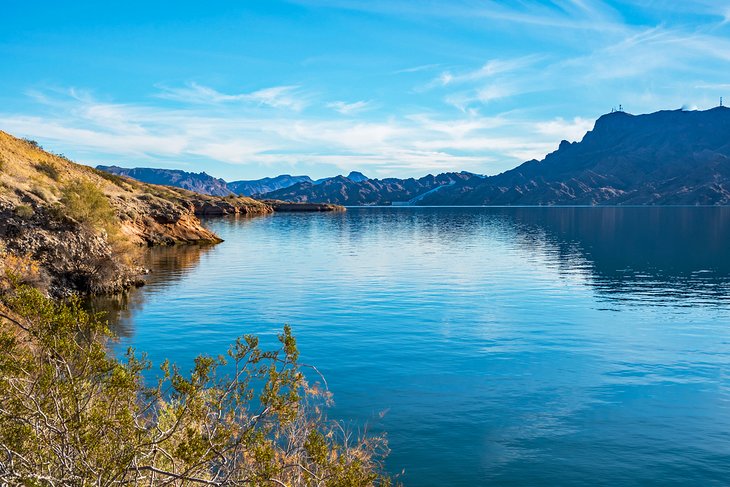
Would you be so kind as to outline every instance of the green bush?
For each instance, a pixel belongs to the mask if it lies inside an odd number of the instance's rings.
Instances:
[[[29,286],[18,286],[0,296],[0,318],[0,485],[202,485],[371,486],[390,485],[390,480],[382,472],[382,459],[387,452],[383,438],[353,439],[337,424],[326,421],[322,411],[329,395],[306,383],[299,364],[296,343],[287,326],[279,337],[280,350],[263,351],[255,337],[248,335],[236,341],[225,357],[198,356],[189,375],[168,363],[163,364],[160,381],[146,387],[142,374],[150,369],[149,361],[129,350],[122,361],[109,356],[106,347],[111,333],[98,317],[84,312],[78,300],[56,303]]]
[[[117,219],[115,213],[106,196],[95,184],[89,181],[78,180],[70,183],[63,188],[61,202],[66,211],[67,215],[83,223],[86,223],[97,229],[111,230]]]

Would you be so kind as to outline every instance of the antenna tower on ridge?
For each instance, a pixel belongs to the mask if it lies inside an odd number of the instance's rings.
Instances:
[[[718,106],[722,107],[723,105],[723,98],[721,95],[720,100],[720,105]]]

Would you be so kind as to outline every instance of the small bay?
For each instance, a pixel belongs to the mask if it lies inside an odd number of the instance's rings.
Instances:
[[[314,364],[325,376],[336,403],[329,416],[375,432],[387,432],[392,451],[387,466],[407,485],[724,485],[730,477],[730,208],[680,207],[558,207],[458,208],[399,207],[395,208],[352,208],[336,214],[276,214],[266,217],[211,220],[205,223],[226,241],[214,247],[189,246],[152,249],[147,256],[152,270],[147,286],[121,297],[96,299],[96,308],[109,310],[120,352],[129,346],[146,352],[156,365],[167,357],[186,369],[197,354],[221,354],[238,335],[257,334],[270,346],[286,322],[292,326],[304,362]]]

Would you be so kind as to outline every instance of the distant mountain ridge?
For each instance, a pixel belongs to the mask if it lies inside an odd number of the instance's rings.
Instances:
[[[142,182],[177,187],[204,194],[223,196],[234,194],[245,196],[261,195],[289,187],[304,182],[315,184],[320,184],[334,178],[324,178],[314,181],[308,176],[293,176],[287,174],[255,180],[242,180],[229,182],[209,175],[204,172],[196,173],[172,169],[146,168],[125,168],[117,166],[110,166],[98,165],[97,169],[116,175],[126,176]],[[353,171],[346,177],[355,182],[363,182],[369,180],[363,173]]]
[[[97,169],[113,174],[125,176],[146,183],[178,187],[199,193],[217,196],[226,196],[234,193],[227,187],[227,183],[224,180],[210,176],[204,172],[199,173],[195,173],[177,170],[150,168],[124,168],[117,166],[106,166],[98,165]]]
[[[391,178],[383,179],[369,179],[358,182],[342,176],[331,178],[319,184],[304,182],[286,188],[262,195],[266,199],[276,199],[295,202],[338,202],[337,204],[354,206],[373,205],[416,204],[417,199],[425,195],[458,184],[464,184],[473,179],[479,179],[483,177],[467,172],[440,174],[436,176],[430,175],[417,179],[412,178],[404,179]]]
[[[286,174],[271,178],[265,178],[257,180],[248,180],[234,181],[226,184],[229,190],[237,194],[249,196],[265,193],[288,187],[301,182],[310,182],[313,180],[308,176],[293,176]]]
[[[357,183],[366,181],[370,179],[360,172],[355,171],[351,171],[345,178]],[[334,178],[329,177],[325,178],[322,178],[315,181],[309,181],[316,185],[327,181]],[[342,177],[344,176],[339,176]]]
[[[633,115],[620,111],[601,116],[580,142],[561,141],[558,149],[541,160],[531,160],[498,175],[484,178],[466,173],[448,173],[414,180],[374,179],[363,182],[355,182],[336,178],[318,187],[302,183],[263,196],[292,201],[327,202],[349,205],[389,204],[404,205],[730,205],[730,108],[719,107],[705,111],[662,111],[644,115]]]
[[[314,181],[306,176],[281,176],[259,180],[227,183],[207,175],[169,171],[167,182],[145,179],[139,180],[217,194],[221,184],[229,191],[264,199],[275,199],[294,202],[329,203],[354,206],[369,205],[730,205],[730,108],[717,107],[706,111],[676,110],[634,115],[620,111],[601,116],[580,142],[562,141],[557,149],[541,160],[531,160],[501,174],[487,177],[465,172],[451,172],[414,179],[369,179],[359,172]],[[138,172],[136,178],[159,178],[162,170],[148,170],[152,173]]]

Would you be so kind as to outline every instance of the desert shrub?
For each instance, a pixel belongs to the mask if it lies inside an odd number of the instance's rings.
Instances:
[[[32,207],[28,205],[20,204],[15,207],[14,211],[15,215],[19,217],[24,219],[31,218],[35,213]]]
[[[2,173],[4,171],[5,167],[5,159],[1,154],[0,157],[0,173]]]
[[[89,181],[79,180],[73,181],[63,188],[61,202],[67,213],[67,215],[83,223],[86,223],[97,229],[101,229],[108,230],[112,229],[116,219],[115,213],[106,196],[95,184]]]
[[[43,148],[38,142],[32,139],[26,138],[21,139],[27,144],[34,148],[43,150]]]
[[[60,174],[58,169],[55,164],[47,161],[42,161],[34,165],[35,169],[42,173],[46,175],[55,181],[58,181],[60,178]]]
[[[44,274],[40,264],[29,255],[19,255],[9,251],[0,243],[0,294],[8,292],[13,286],[24,285],[28,285],[38,289],[45,290],[48,284],[47,276]]]
[[[92,266],[99,275],[97,280],[101,281],[114,275],[118,270],[118,263],[129,264],[135,258],[134,246],[120,230],[119,219],[105,194],[91,181],[78,180],[72,182],[63,188],[61,200],[61,213],[89,226],[96,231],[103,231],[105,237],[113,255],[104,258],[104,262],[96,263]],[[51,211],[58,212],[58,206]]]
[[[29,191],[33,194],[41,199],[45,201],[49,201],[49,193],[46,189],[41,186],[35,186]]]
[[[53,302],[31,287],[21,285],[0,296],[0,302],[10,313],[0,312],[0,485],[197,485],[374,486],[391,484],[382,469],[382,458],[387,452],[383,437],[362,438],[356,441],[335,424],[327,421],[322,410],[328,396],[305,382],[295,341],[288,326],[279,337],[280,349],[271,351],[262,350],[256,337],[246,336],[236,341],[224,357],[198,356],[189,375],[166,362],[161,368],[161,378],[151,386],[144,385],[143,374],[150,369],[149,361],[129,350],[122,361],[106,354],[110,334],[103,320],[84,311],[78,301]]]

